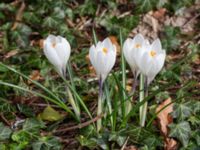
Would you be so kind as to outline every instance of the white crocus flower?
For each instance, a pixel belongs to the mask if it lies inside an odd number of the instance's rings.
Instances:
[[[98,42],[96,46],[94,45],[91,46],[89,52],[89,57],[92,64],[94,68],[99,79],[101,79],[102,84],[113,67],[115,63],[116,59],[116,46],[112,44],[111,40],[108,38],[107,37],[104,41],[100,42]]]
[[[150,84],[151,82],[155,77],[161,70],[164,64],[165,59],[166,55],[166,51],[162,49],[161,43],[159,39],[156,39],[150,46],[149,42],[145,42],[145,44],[143,44],[143,47],[141,51],[138,51],[138,52],[135,57],[136,63],[140,70],[142,74],[144,74],[147,78],[147,83]]]
[[[128,38],[124,43],[123,47],[123,51],[125,58],[129,65],[135,78],[137,77],[140,71],[136,63],[135,56],[136,58],[137,51],[141,51],[144,41],[145,41],[143,36],[141,34],[137,34],[133,39]]]
[[[60,36],[49,35],[44,41],[44,53],[45,55],[52,65],[54,65],[56,69],[59,74],[60,75],[64,77],[66,73],[66,67],[68,60],[70,56],[71,48],[69,42],[64,38]]]

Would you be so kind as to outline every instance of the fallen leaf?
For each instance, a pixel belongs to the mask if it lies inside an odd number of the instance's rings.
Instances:
[[[44,41],[45,40],[41,39],[39,41],[39,47],[42,49],[44,46]]]
[[[173,104],[170,104],[171,102],[171,98],[169,98],[167,99],[159,105],[156,109],[156,113],[159,112],[158,116],[157,114],[157,118],[158,118],[162,134],[163,133],[166,137],[168,134],[168,126],[172,121],[172,116],[170,114],[173,110]],[[167,106],[165,109],[164,107],[169,104],[171,105]],[[161,112],[158,111],[162,110],[161,111]]]
[[[167,150],[176,150],[177,148],[177,141],[176,141],[172,138],[166,138],[164,145],[164,149]]]
[[[9,57],[15,56],[18,52],[18,50],[13,50],[9,52],[3,57],[6,59],[11,58]]]
[[[38,70],[33,70],[30,76],[28,77],[31,79],[37,81],[41,79],[42,78],[40,74],[40,71]],[[28,84],[31,84],[33,82],[29,81],[28,80]]]
[[[62,115],[57,111],[49,105],[44,109],[44,111],[42,113],[38,114],[38,118],[43,120],[52,121],[57,121],[63,118],[63,115]]]
[[[163,134],[164,138],[164,150],[176,150],[177,148],[177,142],[172,138],[168,138],[169,131],[168,130],[168,126],[171,122],[172,124],[173,119],[171,115],[171,114],[173,111],[173,104],[169,104],[172,102],[171,99],[172,98],[169,98],[167,99],[159,105],[156,109],[156,113],[160,112],[159,113],[157,116],[159,122],[161,133]]]
[[[115,45],[117,50],[117,54],[121,53],[120,52],[120,45],[119,44],[116,36],[109,36],[109,38],[114,45]]]
[[[132,145],[130,146],[128,146],[123,149],[125,150],[137,150],[139,149]]]
[[[159,20],[163,19],[167,11],[166,8],[162,8],[158,9],[158,10],[153,12],[152,16],[157,19]]]
[[[11,29],[12,31],[16,29],[20,21],[21,22],[22,21],[23,13],[26,6],[24,2],[22,1],[21,5],[17,13],[16,14],[16,20],[15,18],[16,22],[15,21]]]

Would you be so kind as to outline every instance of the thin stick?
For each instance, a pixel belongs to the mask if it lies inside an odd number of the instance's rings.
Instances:
[[[80,129],[89,125],[90,125],[90,124],[95,122],[103,117],[103,114],[99,115],[101,116],[97,116],[91,120],[88,121],[74,126],[63,129],[60,129],[53,131],[53,133],[64,132],[77,129]]]
[[[126,146],[129,139],[129,136],[128,136],[121,149],[122,150],[124,150]]]

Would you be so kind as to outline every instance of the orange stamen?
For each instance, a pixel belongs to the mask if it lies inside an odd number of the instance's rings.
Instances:
[[[108,53],[108,49],[107,48],[103,48],[103,51],[106,55]]]
[[[150,56],[153,57],[156,55],[156,52],[153,50],[150,51]]]
[[[135,47],[136,48],[141,48],[141,45],[140,44],[136,44]]]

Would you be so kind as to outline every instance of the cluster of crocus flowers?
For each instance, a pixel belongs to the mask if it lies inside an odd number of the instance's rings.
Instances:
[[[148,40],[144,39],[144,38],[141,34],[137,34],[133,39],[128,38],[125,42],[123,47],[123,51],[125,58],[127,61],[135,77],[137,77],[138,76],[140,72],[147,77],[147,81],[149,85],[151,82],[155,77],[161,70],[164,64],[166,54],[165,50],[162,50],[161,43],[159,39],[156,39],[151,45]]]
[[[137,34],[133,39],[128,38],[125,42],[123,48],[123,52],[126,59],[135,77],[135,80],[137,80],[137,77],[140,73],[140,100],[141,102],[144,98],[144,92],[142,91],[146,90],[146,94],[148,89],[148,86],[159,72],[160,72],[164,64],[166,54],[165,50],[162,49],[161,43],[159,39],[156,39],[151,45],[148,40],[144,39],[144,38],[141,34]],[[140,109],[140,125],[144,127],[145,122],[147,107],[147,101]]]
[[[148,86],[159,72],[160,72],[164,64],[166,53],[162,48],[160,40],[156,39],[152,44],[147,40],[140,34],[137,34],[133,39],[129,38],[124,42],[123,48],[123,52],[124,56],[129,65],[134,76],[134,82],[136,81],[139,74],[140,74],[140,101],[144,101],[144,86],[147,89]],[[96,45],[92,45],[89,50],[89,57],[92,64],[96,72],[97,76],[99,80],[99,93],[97,114],[98,116],[102,114],[102,102],[103,94],[102,90],[104,81],[112,69],[115,63],[116,59],[116,47],[108,37],[101,42],[100,40]],[[44,52],[50,63],[54,65],[58,73],[64,78],[66,73],[66,68],[68,60],[70,55],[71,49],[69,42],[64,38],[60,36],[49,35],[44,42]],[[140,125],[144,126],[147,108],[147,102],[140,109]],[[68,89],[68,93],[71,98],[70,102],[76,114],[80,117],[80,111],[73,99],[72,96]],[[97,132],[101,130],[102,123],[100,118],[97,122]]]

